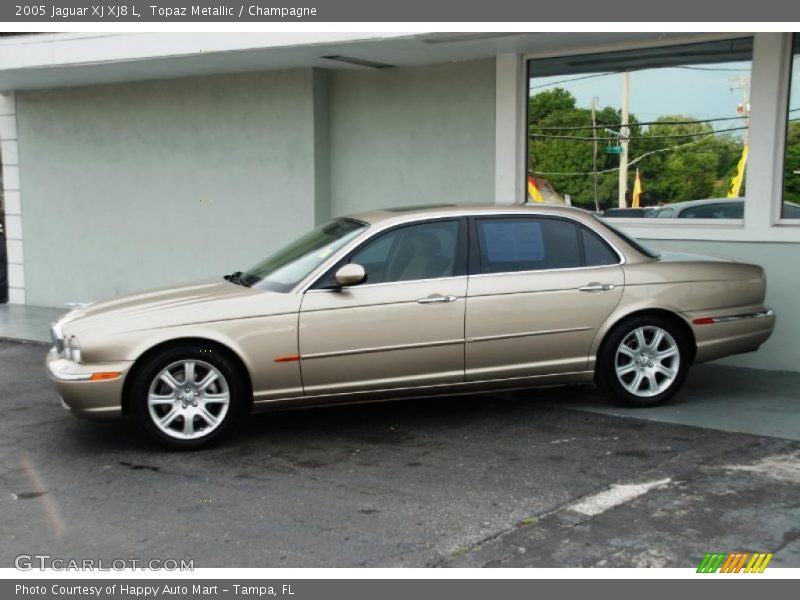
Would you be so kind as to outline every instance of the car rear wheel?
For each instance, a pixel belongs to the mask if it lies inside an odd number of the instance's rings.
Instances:
[[[645,407],[658,405],[670,399],[683,386],[688,370],[689,362],[688,341],[685,334],[668,318],[644,315],[626,320],[612,331],[598,359],[596,381],[601,390],[620,403],[628,406]]]
[[[226,355],[215,349],[191,346],[182,346],[167,349],[149,358],[135,376],[132,388],[132,409],[138,421],[148,434],[164,445],[178,449],[195,449],[207,446],[224,434],[231,424],[243,403],[244,386],[237,368]]]

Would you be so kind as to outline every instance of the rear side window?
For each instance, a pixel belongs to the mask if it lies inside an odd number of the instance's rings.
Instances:
[[[737,219],[743,218],[744,205],[743,202],[733,201],[726,201],[728,202],[713,203],[695,206],[684,209],[679,215],[680,218],[714,218]]]
[[[567,221],[558,219],[528,217],[516,218],[503,218],[477,219],[477,227],[481,273],[496,273],[582,267],[583,263],[577,225]]]
[[[614,265],[620,262],[619,258],[609,245],[596,234],[585,227],[580,227],[585,259],[585,266],[595,266]]]

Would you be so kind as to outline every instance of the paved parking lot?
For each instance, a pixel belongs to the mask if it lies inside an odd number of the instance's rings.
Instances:
[[[696,566],[706,551],[776,551],[772,566],[800,566],[800,443],[777,435],[770,437],[587,411],[593,398],[600,408],[604,403],[591,389],[567,388],[491,396],[460,397],[255,415],[221,446],[198,453],[166,452],[146,441],[131,421],[99,424],[75,420],[60,407],[43,374],[44,346],[0,342],[0,556],[0,566],[11,566],[17,554],[45,553],[66,558],[191,558],[201,566]],[[701,367],[691,376],[683,402],[707,395],[742,403],[743,382],[719,375],[719,367]]]

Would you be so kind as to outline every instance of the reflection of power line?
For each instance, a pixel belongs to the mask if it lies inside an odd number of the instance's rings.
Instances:
[[[716,135],[728,132],[746,130],[748,127],[735,127],[715,131],[710,133],[706,132],[664,135],[648,135],[630,136],[624,139],[632,140],[676,139],[694,138],[700,136]],[[624,138],[616,137],[597,137],[599,138],[580,136],[556,135],[542,134],[529,134],[529,138],[540,139],[556,139],[576,141],[593,141],[596,139],[599,141],[618,141]]]
[[[662,152],[671,151],[695,144],[714,136],[713,132],[704,136],[703,138],[680,144],[650,151],[643,154],[628,162],[628,167],[633,166],[643,159],[651,155]],[[595,171],[585,172],[555,172],[533,171],[534,175],[549,176],[581,176],[594,175]],[[619,166],[598,171],[597,174],[605,174],[612,173],[619,170]]]
[[[618,72],[609,72],[605,73],[600,73],[588,75],[556,81],[545,84],[534,86],[530,86],[529,90],[539,89],[549,87],[563,83],[565,83],[599,77],[609,75],[615,74]]]
[[[689,66],[679,66],[675,68],[690,70],[706,71],[731,72],[747,72],[752,71],[750,67],[743,68],[719,67],[711,67]]]
[[[722,121],[739,120],[747,118],[746,116],[736,116],[732,117],[722,117],[705,119],[674,121],[650,121],[629,123],[629,127],[638,126],[661,125],[688,125],[700,123],[706,123]],[[530,130],[546,130],[550,131],[563,130],[570,130],[616,128],[622,127],[622,124],[616,124],[602,125],[603,124],[594,126],[590,125],[574,126],[546,126],[538,125],[529,127]]]

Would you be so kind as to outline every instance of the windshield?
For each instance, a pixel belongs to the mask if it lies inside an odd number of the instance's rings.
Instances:
[[[238,278],[243,284],[256,288],[279,292],[288,292],[332,255],[365,229],[368,225],[351,219],[337,219],[318,227],[274,253],[254,267],[245,272]]]
[[[660,254],[644,245],[639,241],[633,238],[615,226],[611,224],[606,220],[596,215],[593,215],[595,219],[602,223],[606,227],[611,230],[637,251],[652,258],[658,258]]]

